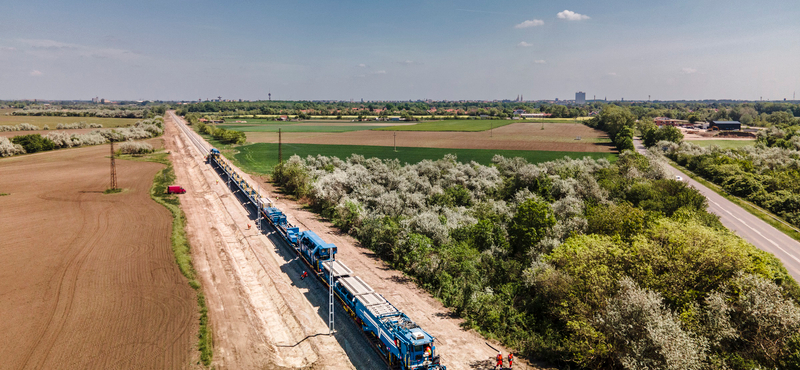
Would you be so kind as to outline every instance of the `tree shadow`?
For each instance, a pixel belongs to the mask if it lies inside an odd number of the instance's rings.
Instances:
[[[412,282],[414,281],[410,278],[404,275],[399,276],[395,275],[395,276],[390,277],[390,281],[391,280],[394,282],[403,284]]]
[[[453,319],[457,319],[461,317],[453,311],[448,311],[446,312],[435,312],[433,316],[440,318]]]
[[[470,369],[485,370],[494,370],[494,364],[491,359],[487,359],[485,360],[480,360],[472,361],[469,365]]]

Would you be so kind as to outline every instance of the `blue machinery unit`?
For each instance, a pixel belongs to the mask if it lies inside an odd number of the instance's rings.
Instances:
[[[337,248],[334,244],[325,242],[315,233],[309,230],[300,232],[299,228],[289,223],[285,214],[257,192],[230,166],[217,149],[211,149],[207,159],[209,164],[215,165],[225,173],[225,180],[235,185],[259,211],[259,217],[265,218],[311,269],[316,277],[331,290],[331,299],[335,295],[346,310],[384,357],[392,368],[400,368],[406,370],[446,370],[445,366],[441,365],[434,344],[435,338],[422,329],[381,295],[376,292],[341,261],[334,260]],[[333,331],[333,300],[329,304],[329,324]]]

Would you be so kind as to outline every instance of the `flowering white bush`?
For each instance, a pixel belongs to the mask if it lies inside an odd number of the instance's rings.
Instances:
[[[120,144],[119,147],[120,152],[124,154],[144,154],[153,152],[153,146],[147,143],[141,142],[126,141]]]
[[[702,369],[708,344],[701,338],[697,338],[682,329],[678,317],[663,306],[662,299],[658,293],[641,288],[631,279],[626,277],[620,281],[621,288],[619,294],[607,302],[607,308],[598,318],[612,344],[612,352],[625,369],[633,370],[646,369]]]
[[[19,154],[23,154],[26,152],[21,145],[12,143],[8,138],[4,137],[0,137],[0,157],[7,157]]]
[[[0,125],[0,132],[17,131],[35,131],[40,130],[40,128],[34,125],[32,125],[28,123],[21,123],[17,125]]]

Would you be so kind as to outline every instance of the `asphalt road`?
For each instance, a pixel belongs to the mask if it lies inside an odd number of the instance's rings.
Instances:
[[[720,220],[724,226],[755,246],[774,255],[782,261],[789,273],[796,281],[800,282],[800,243],[713,191],[688,176],[674,167],[669,166],[675,176],[681,176],[686,183],[695,188],[708,199],[708,211],[720,216]],[[644,152],[645,148],[639,139],[635,139],[634,144],[638,152]]]

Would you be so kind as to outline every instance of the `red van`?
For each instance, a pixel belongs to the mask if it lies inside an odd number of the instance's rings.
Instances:
[[[182,186],[174,185],[169,185],[167,189],[167,194],[182,194],[186,193],[186,191]]]

